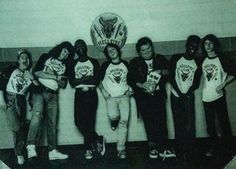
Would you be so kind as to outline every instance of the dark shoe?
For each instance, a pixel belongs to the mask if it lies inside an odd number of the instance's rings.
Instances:
[[[214,151],[211,149],[209,150],[205,153],[206,158],[207,157],[212,157],[214,155]]]
[[[114,132],[115,131],[118,125],[119,121],[119,119],[115,120],[111,120],[111,128]]]
[[[159,158],[158,157],[159,153],[158,153],[157,149],[151,149],[149,152],[149,157],[153,159]]]
[[[104,136],[100,136],[97,142],[97,149],[98,153],[99,153],[103,156],[104,155],[106,150],[105,147],[106,140]]]

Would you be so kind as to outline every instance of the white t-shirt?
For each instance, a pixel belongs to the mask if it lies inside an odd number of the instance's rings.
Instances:
[[[181,92],[181,93],[186,94],[191,86],[193,85],[194,76],[197,69],[197,65],[194,59],[189,60],[184,58],[185,57],[181,57],[176,64],[175,75],[175,79],[178,87]],[[172,93],[177,97],[179,97],[176,91],[172,87]]]
[[[64,64],[60,61],[58,59],[50,58],[48,60],[47,59],[45,63],[44,66],[45,64],[43,71],[48,73],[49,74],[57,75],[61,75],[65,73],[66,68],[65,64]],[[55,91],[59,88],[57,81],[53,79],[49,79],[39,78],[39,81],[42,85]]]
[[[78,61],[74,68],[75,73],[75,77],[76,79],[80,79],[87,76],[93,76],[94,67],[90,60],[86,60],[88,61],[82,62]],[[81,85],[77,85],[76,88],[90,87],[94,87],[96,85],[79,84]]]
[[[7,92],[15,93],[16,94],[25,95],[26,92],[29,86],[31,85],[32,81],[31,82],[30,78],[26,72],[29,72],[29,70],[27,70],[23,72],[21,70],[17,69],[15,69],[12,73],[7,84],[6,89]]]
[[[127,77],[128,70],[125,64],[121,62],[120,64],[114,64],[110,63],[106,70],[104,79],[102,82],[104,88],[112,97],[116,97],[126,94],[124,93],[128,90]]]
[[[216,92],[216,88],[226,80],[227,74],[224,70],[218,57],[214,58],[206,58],[203,63],[202,66],[202,70],[204,78],[202,100],[206,102],[210,102],[215,100],[223,96],[223,90],[222,90],[218,93]]]

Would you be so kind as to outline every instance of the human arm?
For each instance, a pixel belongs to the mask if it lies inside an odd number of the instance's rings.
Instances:
[[[216,90],[218,93],[221,92],[222,89],[234,80],[235,80],[235,77],[231,75],[227,75],[227,77],[225,81],[218,86],[217,86]]]
[[[179,97],[183,97],[184,95],[180,90],[176,82],[175,75],[176,77],[176,65],[178,61],[181,57],[181,55],[173,55],[170,61],[169,68],[169,81],[173,89],[175,90]]]

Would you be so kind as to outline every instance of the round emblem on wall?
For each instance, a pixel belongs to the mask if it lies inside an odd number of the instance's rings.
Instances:
[[[127,28],[124,21],[121,17],[114,13],[107,12],[107,13],[100,14],[98,17],[96,17],[91,26],[90,32],[93,44],[101,51],[103,51],[107,43],[112,43],[117,45],[121,48],[123,47],[126,41],[127,37]]]

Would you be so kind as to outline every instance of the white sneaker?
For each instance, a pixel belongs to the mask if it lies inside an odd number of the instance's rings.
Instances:
[[[27,151],[28,159],[33,157],[37,157],[37,153],[35,149],[35,145],[29,145],[25,148],[27,148]]]
[[[24,156],[20,155],[18,155],[17,158],[17,162],[19,165],[23,165],[25,161]]]
[[[55,149],[51,151],[50,150],[48,154],[49,160],[61,160],[69,158],[68,157],[68,155],[66,154],[64,154]]]
[[[92,159],[93,158],[93,154],[91,150],[86,150],[85,157],[85,159]]]

